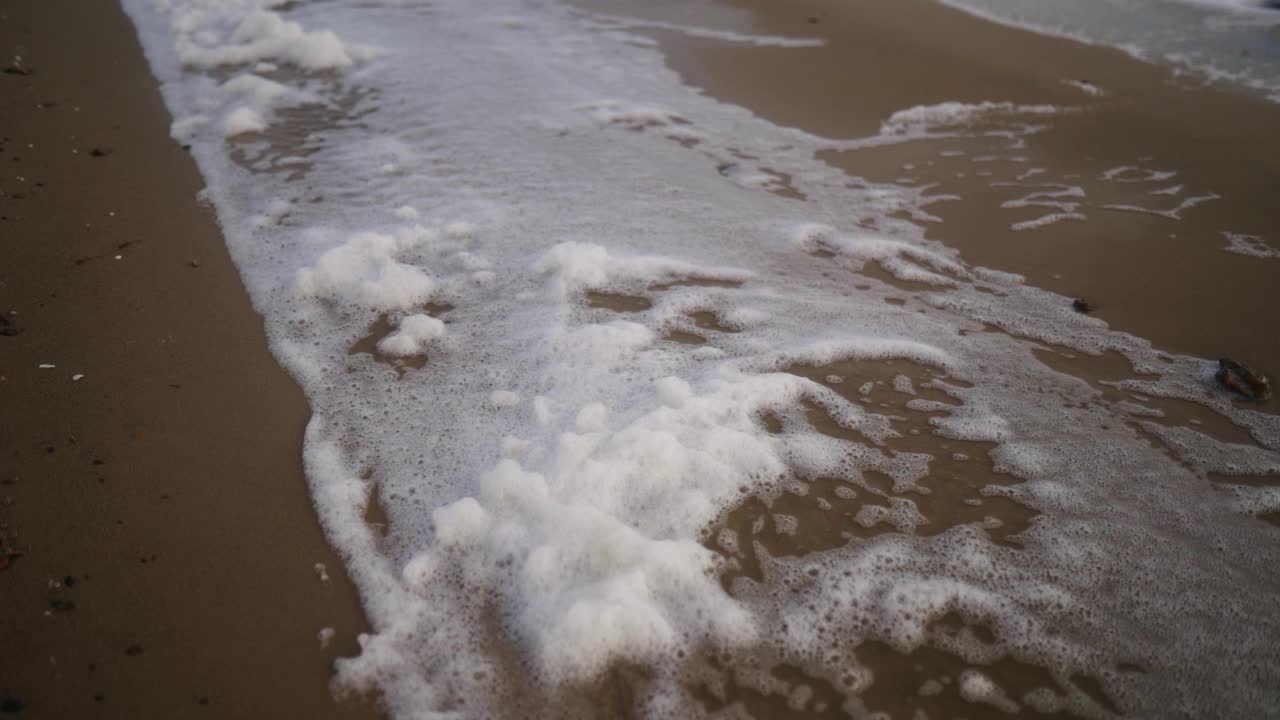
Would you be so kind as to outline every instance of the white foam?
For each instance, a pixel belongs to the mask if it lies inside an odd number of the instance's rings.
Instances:
[[[987,676],[975,670],[967,670],[962,672],[958,680],[959,689],[962,697],[970,702],[989,704],[1006,713],[1016,713],[1019,709],[1018,705],[1014,702]]]
[[[1280,248],[1273,247],[1266,239],[1261,236],[1237,233],[1223,232],[1222,235],[1227,239],[1228,243],[1224,250],[1231,253],[1261,258],[1273,258],[1280,257]]]
[[[397,257],[412,246],[414,240],[376,233],[359,233],[321,255],[312,266],[297,272],[296,288],[303,295],[340,301],[381,310],[404,310],[423,303],[430,298],[434,285],[432,278],[418,267],[398,261]]]
[[[895,112],[881,125],[881,133],[885,135],[919,135],[937,129],[944,129],[971,125],[993,118],[1054,115],[1064,111],[1060,107],[1049,105],[1019,105],[1014,103],[985,101],[978,103],[947,102],[931,105],[918,106]]]
[[[227,137],[232,137],[243,134],[260,132],[266,129],[267,123],[259,113],[248,107],[241,106],[229,113],[223,122],[223,134]]]
[[[369,56],[369,51],[343,43],[335,33],[327,30],[307,31],[298,23],[284,20],[279,13],[253,7],[265,7],[269,3],[250,0],[234,0],[227,2],[170,3],[165,0],[153,0],[156,8],[169,12],[171,25],[176,32],[174,44],[177,56],[185,65],[208,68],[230,65],[241,65],[262,61],[293,64],[305,70],[340,69]]]
[[[956,251],[924,237],[929,190],[854,180],[815,159],[818,152],[946,134],[1022,137],[1061,109],[998,103],[917,107],[889,117],[882,136],[835,142],[778,126],[684,86],[651,45],[557,5],[516,0],[278,4],[246,0],[127,0],[181,136],[191,143],[234,258],[267,326],[273,350],[302,386],[314,411],[304,441],[307,476],[321,521],[359,590],[371,627],[358,656],[338,662],[337,689],[380,693],[391,716],[556,714],[524,700],[525,682],[550,695],[621,665],[637,666],[637,716],[698,716],[690,691],[704,650],[783,655],[819,678],[853,678],[841,692],[873,682],[874,670],[853,656],[873,639],[904,653],[934,644],[937,622],[955,613],[993,628],[989,648],[947,646],[953,658],[1031,663],[1057,678],[1097,675],[1128,709],[1155,707],[1190,716],[1263,714],[1280,670],[1255,640],[1277,632],[1270,570],[1276,559],[1241,498],[1214,490],[1190,461],[1257,471],[1280,441],[1276,424],[1215,394],[1199,360],[1164,355],[1013,275],[967,265]],[[836,498],[871,497],[866,473],[888,476],[897,495],[864,505],[849,521],[886,532],[802,557],[770,557],[748,536],[725,541],[758,557],[761,581],[739,577],[727,594],[717,575],[729,561],[703,542],[708,529],[745,498],[807,488],[802,478],[848,478]],[[1208,403],[1266,445],[1218,447],[1200,435],[1150,432],[1088,385],[1042,364],[1037,342],[1090,354],[1113,350],[1153,373],[1131,391]],[[966,456],[975,473],[994,473],[965,509],[1012,500],[1038,514],[1011,546],[993,543],[994,516],[944,530],[924,510],[922,484],[938,459],[902,449],[895,413],[926,413],[942,459]],[[857,400],[785,371],[793,365],[896,363],[892,387],[839,370]],[[227,143],[220,120],[243,105],[270,130]],[[991,673],[963,680],[972,702],[1033,704],[1002,694]],[[774,182],[738,182],[718,170],[729,161],[743,178],[785,177],[806,202],[776,195]],[[759,530],[806,537],[805,517],[759,517]],[[1086,693],[1068,688],[1054,703],[1079,715],[1103,713]],[[1058,210],[1080,198],[1062,187],[1022,200]],[[806,413],[816,406],[855,441],[815,432]],[[205,70],[233,79],[263,64],[275,85],[247,79],[224,89]],[[622,312],[599,306],[592,291],[645,298]],[[380,321],[393,326],[374,354],[355,351]],[[364,520],[375,496],[387,513],[386,537]],[[678,328],[706,341],[694,348],[667,339]],[[881,397],[896,390],[913,404],[895,412]],[[427,356],[389,371],[384,355]],[[1150,671],[1132,678],[1113,669],[1133,660]],[[1189,447],[1174,458],[1151,438]],[[695,324],[697,312],[720,319],[714,330]],[[279,111],[305,95],[307,112]]]
[[[399,321],[396,331],[378,342],[377,347],[381,353],[396,356],[410,356],[422,354],[429,342],[444,335],[445,331],[444,322],[434,317],[423,314],[407,315]]]
[[[1093,97],[1100,97],[1109,94],[1104,90],[1091,82],[1076,80],[1066,80],[1065,83]]]
[[[1129,204],[1106,204],[1102,206],[1104,209],[1153,215],[1173,220],[1180,220],[1184,212],[1199,205],[1222,198],[1214,192],[1206,194],[1188,197],[1184,199],[1176,206],[1172,208],[1151,208]]]
[[[270,107],[279,105],[287,101],[294,102],[305,100],[307,96],[283,84],[252,74],[242,74],[223,83],[219,90],[226,95],[247,102],[256,107]]]
[[[521,401],[520,395],[514,392],[505,390],[498,390],[490,393],[489,400],[495,406],[504,408],[517,406]]]
[[[1022,231],[1036,229],[1060,222],[1072,220],[1087,220],[1087,216],[1079,213],[1071,212],[1065,212],[1061,213],[1050,213],[1034,219],[1011,224],[1010,229],[1017,231]]]
[[[741,33],[728,30],[615,15],[599,14],[594,16],[594,23],[602,27],[614,29],[654,29],[680,33],[691,37],[704,38],[763,47],[797,48],[820,47],[826,43],[822,38],[801,38]]]
[[[1034,207],[1046,207],[1056,209],[1063,213],[1074,213],[1082,204],[1077,200],[1064,200],[1063,198],[1083,199],[1085,195],[1084,189],[1079,186],[1057,185],[1042,185],[1045,189],[1038,190],[1023,197],[1003,202],[1000,207],[1007,209]]]
[[[1169,180],[1177,175],[1176,171],[1160,171],[1141,168],[1134,166],[1126,165],[1108,169],[1102,173],[1101,178],[1108,181],[1128,183],[1159,182]]]
[[[557,297],[566,297],[575,292],[587,289],[602,289],[613,285],[640,282],[655,282],[689,276],[734,281],[745,280],[751,276],[750,272],[728,266],[714,267],[700,266],[670,258],[653,256],[616,258],[605,248],[593,243],[566,242],[553,246],[534,264],[534,269],[552,276],[550,287]]]
[[[799,248],[809,252],[824,250],[858,260],[858,268],[869,262],[875,262],[899,279],[943,286],[956,284],[950,274],[964,273],[959,265],[942,253],[921,246],[884,237],[862,234],[842,233],[828,226],[814,223],[800,223],[791,232],[792,242]]]

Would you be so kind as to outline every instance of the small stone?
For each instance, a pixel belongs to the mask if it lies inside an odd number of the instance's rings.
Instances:
[[[1072,303],[1072,307],[1077,313],[1088,314],[1094,311],[1095,308],[1092,303],[1082,298],[1076,298]]]
[[[1260,401],[1269,399],[1271,395],[1269,380],[1262,374],[1242,364],[1228,358],[1221,358],[1219,362],[1219,368],[1215,376],[1216,380],[1222,385],[1251,400]]]

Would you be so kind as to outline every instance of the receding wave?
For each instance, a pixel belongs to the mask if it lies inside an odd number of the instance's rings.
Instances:
[[[628,34],[628,24],[542,2],[373,0],[285,3],[262,0],[126,0],[174,117],[173,136],[193,148],[230,247],[278,356],[312,403],[304,459],[318,513],[361,593],[373,630],[337,671],[338,691],[379,694],[395,718],[636,716],[949,716],[954,714],[1262,716],[1273,709],[1280,670],[1275,529],[1257,519],[1280,512],[1280,422],[1213,383],[1214,362],[1162,352],[1010,274],[975,266],[925,235],[927,190],[856,179],[817,159],[825,151],[973,134],[1012,146],[1068,109],[991,101],[901,109],[874,138],[834,141],[777,126],[683,86],[651,45]],[[1045,208],[1041,225],[1079,217],[1083,192],[1071,185],[1034,185],[1015,207]],[[729,35],[720,40],[804,49],[805,39]],[[1114,179],[1169,184],[1139,168],[1117,168]]]

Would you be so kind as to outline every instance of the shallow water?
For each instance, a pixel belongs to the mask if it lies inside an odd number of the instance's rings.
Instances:
[[[1007,156],[1076,108],[1000,102],[901,107],[867,137],[832,139],[777,125],[684,84],[647,33],[661,28],[729,44],[801,52],[824,43],[809,34],[758,35],[726,9],[723,21],[689,29],[670,19],[603,15],[545,2],[127,0],[184,143],[191,143],[234,256],[280,360],[301,384],[314,409],[304,458],[318,510],[362,595],[374,632],[337,672],[341,690],[380,693],[394,716],[738,716],[992,713],[1102,717],[1118,709],[1149,714],[1264,714],[1280,685],[1276,528],[1258,519],[1279,512],[1280,424],[1269,405],[1241,404],[1213,382],[1213,361],[1164,351],[1072,309],[1070,299],[968,261],[951,247],[933,206],[944,199],[930,183],[856,177],[823,157],[941,141],[988,143]],[[1080,195],[1069,185],[1029,188],[1014,209],[1074,213]],[[1117,168],[1105,181],[1151,180],[1145,168]]]
[[[1143,59],[1174,65],[1201,79],[1245,86],[1280,103],[1280,12],[1273,3],[1256,0],[1075,0],[1049,3],[1032,0],[942,0],[946,4],[1017,26],[1119,48]]]

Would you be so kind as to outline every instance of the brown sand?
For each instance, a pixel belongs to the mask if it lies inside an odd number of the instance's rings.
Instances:
[[[334,657],[355,653],[355,634],[366,628],[354,591],[314,519],[298,459],[307,408],[299,391],[272,359],[211,213],[194,200],[202,182],[192,162],[167,135],[168,117],[128,21],[114,3],[43,0],[0,7],[0,66],[19,54],[32,75],[0,74],[0,311],[6,315],[0,342],[0,711],[24,718],[377,717],[369,705],[333,702],[327,686]],[[337,630],[331,646],[322,650],[316,633],[325,626]],[[314,564],[324,563],[330,580],[320,580]]]

